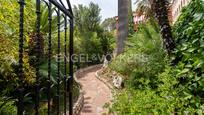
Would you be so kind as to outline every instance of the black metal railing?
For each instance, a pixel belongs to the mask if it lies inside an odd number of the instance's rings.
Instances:
[[[47,58],[48,64],[48,75],[46,79],[47,85],[46,84],[47,100],[47,115],[51,115],[51,92],[52,84],[51,79],[52,65],[51,67],[52,59],[52,19],[53,15],[57,16],[57,25],[58,29],[57,34],[57,55],[58,53],[57,60],[57,76],[56,74],[57,81],[56,99],[57,101],[56,107],[57,105],[57,110],[56,114],[58,115],[62,112],[60,108],[60,97],[61,93],[60,92],[61,88],[60,85],[62,81],[64,86],[63,91],[64,95],[63,114],[66,115],[72,115],[73,111],[73,96],[72,92],[73,84],[73,60],[72,62],[71,57],[73,54],[73,35],[74,29],[73,18],[73,14],[70,2],[69,0],[66,1],[66,5],[60,0],[36,0],[36,40],[37,40],[35,49],[36,55],[35,65],[36,73],[35,91],[34,95],[35,105],[34,109],[35,111],[35,115],[39,115],[40,102],[41,78],[39,70],[39,64],[42,57],[41,54],[42,45],[41,44],[41,29],[40,25],[41,21],[41,4],[45,4],[48,9],[48,23],[49,27],[48,42],[47,47],[48,45],[48,54]],[[25,110],[24,100],[24,96],[26,95],[23,73],[24,74],[23,70],[23,66],[24,64],[23,60],[24,54],[23,56],[24,49],[23,51],[24,43],[24,28],[26,27],[24,24],[24,20],[26,20],[24,16],[24,10],[26,6],[26,0],[19,0],[20,9],[19,32],[19,69],[18,73],[19,79],[18,98],[17,105],[17,114],[19,115],[23,115]],[[64,56],[64,68],[63,79],[60,78],[60,70],[62,69],[60,64],[60,60],[62,56],[60,55],[62,50],[60,49],[65,49],[63,50]],[[62,34],[61,27],[61,23],[62,17],[60,16],[63,16],[64,30],[63,29],[64,35],[64,41],[61,40],[61,32]],[[68,45],[69,47],[69,59],[68,61],[67,58],[68,54],[67,52]],[[67,34],[68,32],[68,28],[69,30],[69,46],[68,44],[68,38]],[[52,8],[55,7],[55,13],[53,13]],[[62,41],[64,45],[62,47],[61,45]],[[69,108],[67,108],[67,104],[69,104]],[[69,60],[69,67],[66,66],[68,66],[68,62]],[[69,99],[66,98],[69,97]],[[69,28],[68,27],[69,24]]]

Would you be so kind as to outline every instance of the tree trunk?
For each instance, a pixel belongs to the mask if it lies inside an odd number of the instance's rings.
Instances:
[[[118,29],[117,42],[116,53],[115,51],[116,55],[116,56],[120,54],[124,51],[125,43],[125,41],[128,36],[128,14],[129,4],[129,0],[118,0]]]
[[[174,42],[172,34],[171,29],[168,18],[167,3],[167,1],[165,0],[153,0],[152,3],[152,7],[155,13],[155,17],[157,18],[159,26],[160,26],[161,30],[162,38],[163,38],[163,42],[168,54],[170,55],[172,51],[173,49],[174,51],[175,46],[175,42]]]

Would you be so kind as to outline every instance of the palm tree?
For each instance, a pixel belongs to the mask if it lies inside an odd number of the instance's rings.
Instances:
[[[168,15],[168,5],[171,0],[137,0],[136,3],[137,7],[136,11],[140,13],[144,13],[147,16],[154,16],[157,20],[160,27],[163,40],[163,43],[168,53],[168,54],[172,54],[171,53],[173,49],[174,51],[175,45],[172,34],[171,29],[169,22]]]
[[[147,17],[152,17],[153,15],[152,7],[151,6],[151,2],[150,4],[151,0],[136,0],[136,2],[134,3],[136,6],[136,12],[138,15],[142,15],[143,14]]]
[[[128,18],[129,14],[128,16],[129,4],[130,6],[129,2],[132,0],[118,0],[118,29],[117,42],[116,53],[115,51],[116,55],[115,53],[116,56],[122,53],[124,50],[125,43],[124,42],[128,36]]]
[[[155,12],[155,16],[158,21],[158,23],[161,29],[161,32],[163,40],[164,45],[169,55],[170,53],[171,55],[172,50],[174,50],[175,46],[175,42],[174,42],[171,30],[171,27],[169,23],[168,15],[167,4],[168,2],[165,0],[153,0],[152,5],[153,11]]]

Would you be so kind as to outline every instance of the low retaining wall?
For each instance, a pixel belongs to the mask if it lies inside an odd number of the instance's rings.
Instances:
[[[89,70],[100,68],[102,67],[102,64],[98,64],[100,65],[95,65],[84,68],[77,70],[77,72],[75,72],[75,77],[76,79],[81,77],[80,76],[79,74]]]
[[[98,73],[102,70],[98,70],[95,74],[96,78],[103,82],[104,84],[112,90],[114,90],[114,88],[110,83],[106,81],[106,79],[100,77]]]
[[[80,113],[83,107],[84,103],[84,96],[83,92],[80,92],[79,98],[78,99],[73,108],[73,115],[80,115]]]

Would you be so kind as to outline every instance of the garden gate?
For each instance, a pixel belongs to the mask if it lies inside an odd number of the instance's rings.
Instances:
[[[60,100],[60,57],[60,50],[61,46],[60,45],[61,39],[60,41],[61,35],[60,37],[61,29],[61,22],[60,24],[61,13],[63,14],[64,22],[63,20],[64,26],[64,47],[64,51],[63,53],[65,54],[64,59],[64,79],[63,77],[64,83],[64,100],[63,115],[68,115],[66,114],[72,115],[73,111],[72,87],[73,85],[73,62],[71,59],[71,57],[73,53],[73,33],[74,29],[73,20],[73,14],[70,2],[69,0],[66,0],[66,5],[64,4],[62,0],[36,0],[36,17],[37,15],[36,22],[36,50],[37,54],[36,59],[36,71],[35,96],[35,115],[39,115],[39,103],[40,81],[39,67],[40,55],[40,38],[41,40],[40,34],[41,30],[40,26],[41,18],[41,3],[45,4],[48,9],[49,32],[48,39],[48,68],[47,89],[46,87],[47,93],[47,107],[48,109],[47,114],[50,115],[51,113],[51,99],[50,95],[51,91],[51,87],[52,85],[50,75],[51,77],[51,60],[52,44],[51,39],[52,41],[52,17],[53,15],[57,15],[58,22],[57,26],[58,28],[58,32],[57,36],[58,40],[58,46],[57,67],[57,100],[57,115],[61,114],[60,109],[60,104],[59,106]],[[24,8],[26,5],[26,0],[19,0],[20,9],[19,36],[19,69],[18,73],[19,73],[20,84],[18,92],[18,96],[17,107],[18,115],[23,115],[24,113],[24,103],[25,91],[23,81],[23,60],[24,54],[23,56],[24,38],[24,29],[27,25],[24,25],[24,12]],[[65,58],[67,57],[67,29],[68,31],[67,25],[69,25],[69,59]],[[67,63],[69,60],[69,76],[67,76]],[[54,6],[56,7],[55,12],[57,12],[52,14],[52,10],[51,12],[53,6]],[[68,101],[69,107],[66,107],[67,103]],[[69,99],[65,98],[69,95]]]

